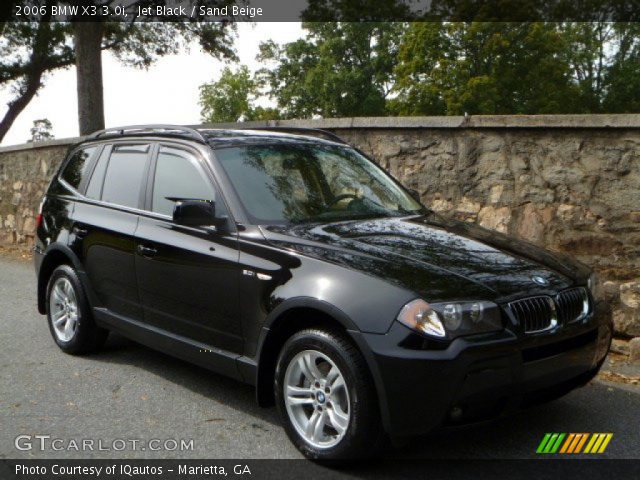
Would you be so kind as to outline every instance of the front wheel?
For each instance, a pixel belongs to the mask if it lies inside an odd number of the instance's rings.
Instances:
[[[284,345],[277,364],[274,387],[278,406],[288,435],[297,448],[308,458],[319,460],[359,458],[374,454],[382,437],[377,397],[365,362],[359,351],[341,335],[322,330],[311,329],[296,333]]]

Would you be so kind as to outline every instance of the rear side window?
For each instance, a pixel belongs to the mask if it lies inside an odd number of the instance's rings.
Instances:
[[[80,185],[90,172],[91,158],[97,149],[97,147],[89,147],[78,150],[74,153],[61,174],[60,178],[70,186],[77,190],[78,190]]]
[[[214,189],[192,154],[181,149],[166,147],[161,147],[157,160],[153,187],[152,206],[152,211],[158,213],[171,216],[175,203],[169,198],[183,198],[215,201]]]
[[[113,204],[135,208],[139,207],[140,192],[147,162],[150,147],[148,144],[142,145],[139,144],[135,145],[117,145],[113,147],[106,170],[104,180],[104,184],[102,190],[102,200]]]
[[[110,148],[107,146],[102,152],[97,162],[90,180],[86,189],[85,196],[99,201],[101,198],[103,182],[105,173],[109,158]]]

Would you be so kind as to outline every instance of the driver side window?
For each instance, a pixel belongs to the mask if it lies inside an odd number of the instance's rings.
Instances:
[[[209,180],[192,153],[182,149],[165,146],[161,146],[157,159],[154,178],[151,210],[156,213],[172,216],[175,203],[171,198],[195,199],[215,201],[215,191]]]

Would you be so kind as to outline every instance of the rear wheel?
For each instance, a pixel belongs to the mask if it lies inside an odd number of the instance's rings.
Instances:
[[[89,353],[98,349],[103,345],[108,335],[108,331],[97,326],[94,321],[80,281],[74,269],[67,265],[61,265],[54,270],[49,280],[47,288],[47,318],[52,336],[57,345],[65,352],[73,354]]]
[[[382,437],[377,398],[365,363],[359,351],[341,335],[323,330],[310,329],[296,333],[285,344],[281,352],[276,369],[275,390],[278,406],[288,435],[297,448],[307,457],[318,460],[358,458],[373,455]]]

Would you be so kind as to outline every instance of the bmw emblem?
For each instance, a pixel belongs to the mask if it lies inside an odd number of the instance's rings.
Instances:
[[[540,276],[531,276],[532,280],[537,284],[543,286],[547,286],[549,285],[549,281],[546,279]]]

